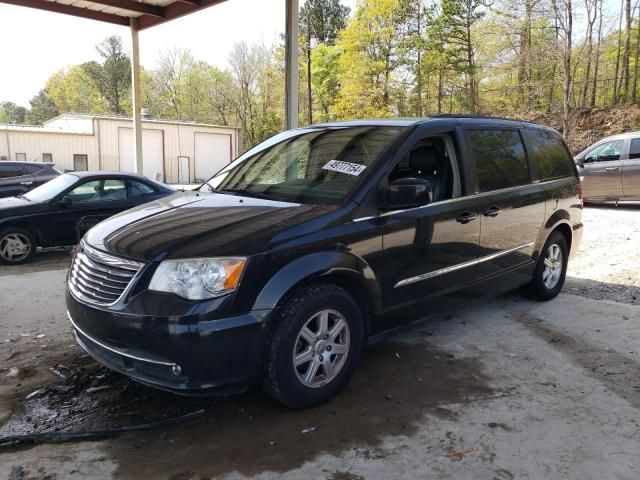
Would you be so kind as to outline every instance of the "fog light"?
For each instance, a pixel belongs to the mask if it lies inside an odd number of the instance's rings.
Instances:
[[[174,375],[179,376],[182,374],[182,368],[178,365],[177,364],[172,367],[172,371]]]

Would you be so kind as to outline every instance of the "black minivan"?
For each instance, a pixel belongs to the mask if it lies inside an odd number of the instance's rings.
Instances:
[[[576,253],[582,230],[582,202],[578,174],[566,145],[555,130],[524,122],[480,117],[439,117],[422,119],[359,121],[318,125],[282,132],[247,152],[194,191],[180,193],[119,214],[95,226],[83,238],[68,274],[66,301],[76,341],[96,360],[145,384],[183,394],[221,394],[241,391],[251,384],[262,384],[268,393],[290,407],[308,407],[328,400],[346,384],[365,346],[402,327],[472,301],[520,287],[530,296],[544,301],[555,297],[563,286],[569,255]]]

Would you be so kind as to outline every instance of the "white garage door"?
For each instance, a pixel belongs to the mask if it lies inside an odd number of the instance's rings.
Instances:
[[[143,169],[142,174],[151,179],[157,179],[164,182],[163,153],[163,132],[160,130],[143,130],[142,135]],[[119,128],[119,149],[120,171],[129,172],[135,172],[133,140],[133,129],[125,128]]]
[[[195,181],[204,181],[208,179],[231,161],[231,135],[208,133],[195,133]]]

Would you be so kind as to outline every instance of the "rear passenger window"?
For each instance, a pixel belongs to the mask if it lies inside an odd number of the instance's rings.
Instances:
[[[528,129],[526,130],[532,157],[538,171],[538,179],[543,181],[566,177],[575,175],[574,164],[573,159],[565,147],[561,139],[553,133],[541,130]]]
[[[523,185],[529,183],[529,171],[524,149],[519,132],[511,130],[486,130],[472,129],[467,131],[470,145],[476,161],[479,191],[484,192]]]
[[[630,159],[635,159],[640,158],[640,138],[633,138],[630,143],[629,156]]]
[[[10,178],[15,177],[22,176],[24,173],[21,167],[13,166],[0,166],[0,178]]]

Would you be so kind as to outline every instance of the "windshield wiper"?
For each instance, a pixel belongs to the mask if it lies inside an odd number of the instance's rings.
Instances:
[[[218,192],[236,194],[252,197],[271,200],[279,200],[278,198],[271,195],[242,188],[225,188],[218,190],[213,191]]]

